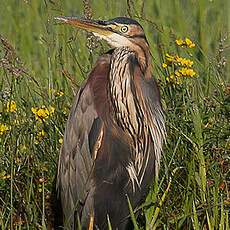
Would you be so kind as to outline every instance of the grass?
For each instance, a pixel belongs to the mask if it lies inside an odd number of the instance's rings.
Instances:
[[[147,221],[146,229],[229,229],[230,215],[230,120],[230,41],[229,37],[230,27],[230,3],[226,0],[209,1],[205,0],[171,1],[164,0],[146,1],[93,1],[87,6],[87,1],[79,2],[71,0],[67,1],[56,0],[32,1],[25,1],[8,0],[1,3],[0,13],[2,20],[0,20],[0,124],[5,125],[0,127],[0,229],[46,229],[48,225],[47,220],[50,211],[49,202],[52,183],[55,173],[58,154],[67,117],[74,93],[87,75],[98,56],[109,48],[105,43],[97,41],[83,32],[67,26],[54,25],[53,17],[60,15],[90,15],[92,9],[93,18],[107,19],[122,15],[127,15],[136,19],[143,25],[153,55],[154,75],[158,80],[161,89],[162,99],[167,121],[167,138],[164,148],[159,179],[153,183],[153,187],[142,209]],[[164,69],[161,64],[167,62],[166,53],[186,58],[194,62],[192,68],[196,73],[195,77],[183,77],[179,85],[173,79],[168,81],[170,75],[174,75],[177,66],[171,63]],[[175,43],[176,39],[189,37],[197,45],[192,49],[179,46]],[[39,110],[45,115],[42,121],[36,120],[32,108]],[[134,213],[130,204],[131,215],[138,229]],[[9,101],[15,101],[17,107],[9,106]]]

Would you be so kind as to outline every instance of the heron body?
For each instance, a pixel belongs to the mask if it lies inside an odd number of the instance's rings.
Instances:
[[[142,28],[139,23],[132,19],[121,17],[108,21],[85,20],[69,17],[60,17],[56,19],[91,32],[107,41],[114,49],[99,57],[86,82],[79,90],[76,96],[68,119],[63,142],[59,158],[56,187],[57,191],[57,199],[60,203],[58,214],[62,221],[56,221],[56,227],[60,226],[65,229],[78,229],[78,225],[85,229],[108,229],[108,219],[114,229],[132,229],[127,199],[128,197],[133,209],[139,206],[145,199],[154,177],[158,174],[162,149],[162,144],[165,134],[165,126],[158,87],[152,76],[151,56],[148,44]]]

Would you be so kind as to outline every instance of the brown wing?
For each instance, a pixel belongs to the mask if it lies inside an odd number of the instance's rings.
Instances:
[[[160,165],[160,161],[162,150],[163,140],[164,142],[166,130],[165,129],[165,120],[160,100],[160,96],[159,89],[155,80],[153,79],[142,79],[141,82],[140,86],[142,89],[142,93],[145,104],[148,109],[144,110],[146,111],[146,117],[147,117],[150,130],[150,134],[152,141],[154,145],[155,165],[155,175],[158,176]]]
[[[95,67],[90,74],[86,84],[82,86],[74,100],[74,102],[68,119],[63,142],[59,158],[57,178],[57,191],[60,197],[64,218],[64,226],[71,230],[76,224],[76,220],[78,216],[83,224],[89,220],[89,216],[93,214],[93,194],[95,187],[92,175],[96,150],[100,144],[100,136],[103,131],[103,114],[105,110],[105,100],[103,105],[104,109],[97,108],[98,99],[103,103],[103,102],[106,98],[106,90],[107,78],[109,70],[110,57],[109,53],[99,58]]]

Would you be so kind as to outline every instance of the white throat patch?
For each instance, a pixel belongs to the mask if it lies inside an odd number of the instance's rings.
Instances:
[[[103,39],[107,41],[110,45],[116,48],[125,47],[131,47],[132,43],[130,42],[128,38],[125,37],[120,35],[121,34],[114,33],[110,35],[107,36],[98,34],[99,33],[93,33],[93,34],[101,39]]]

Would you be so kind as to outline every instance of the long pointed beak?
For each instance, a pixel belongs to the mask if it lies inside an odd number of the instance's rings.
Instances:
[[[54,19],[62,22],[68,24],[72,25],[78,28],[86,30],[86,31],[96,33],[100,35],[104,35],[107,36],[113,33],[110,27],[103,22],[104,21],[90,20],[86,19],[82,19],[75,17],[66,17],[63,16],[59,17],[55,17]]]

